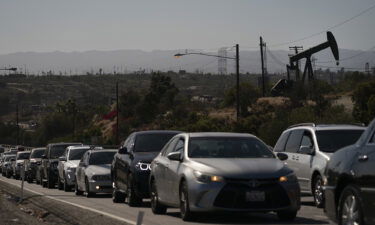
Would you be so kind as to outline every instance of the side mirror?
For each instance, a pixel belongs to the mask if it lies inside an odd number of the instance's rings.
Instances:
[[[59,161],[67,161],[67,158],[65,156],[61,156],[60,158],[59,156]]]
[[[43,159],[47,159],[47,156],[43,154],[41,158]]]
[[[276,154],[278,158],[282,161],[284,161],[288,159],[288,155],[284,153],[282,153],[280,152]]]
[[[303,154],[312,155],[314,154],[314,149],[312,147],[306,146],[301,146],[298,152],[299,153]]]
[[[168,154],[167,157],[169,159],[175,161],[182,161],[181,152],[172,152]]]
[[[118,152],[120,154],[129,154],[128,149],[125,147],[121,147]]]

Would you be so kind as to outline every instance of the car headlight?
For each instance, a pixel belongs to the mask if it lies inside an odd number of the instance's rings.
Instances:
[[[138,170],[145,171],[151,170],[151,164],[149,163],[138,162],[135,166]]]
[[[279,177],[279,182],[297,182],[297,178],[295,174],[293,173],[292,173],[288,174],[289,175]]]
[[[199,182],[205,183],[214,182],[223,182],[224,180],[224,178],[220,176],[213,175],[209,175],[201,173],[200,171],[194,171],[194,174],[196,178]]]

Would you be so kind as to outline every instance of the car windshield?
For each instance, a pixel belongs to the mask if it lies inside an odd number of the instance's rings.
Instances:
[[[36,150],[32,151],[31,156],[30,154],[30,158],[41,158],[45,151],[45,149],[38,149],[40,150]]]
[[[50,158],[58,158],[64,154],[65,150],[68,146],[74,146],[79,144],[67,144],[65,145],[55,145],[51,147],[50,156]]]
[[[30,155],[30,152],[27,152],[23,153],[19,153],[17,157],[17,160],[21,160],[28,159]]]
[[[364,131],[365,130],[318,130],[320,131],[316,131],[316,135],[318,144],[320,151],[330,153],[332,153],[343,147],[354,144],[359,138]]]
[[[107,152],[94,152],[90,155],[89,164],[90,165],[95,165],[110,164],[112,163],[114,156],[116,153],[116,151],[109,151]]]
[[[134,152],[159,152],[164,146],[172,137],[176,135],[176,133],[153,133],[151,134],[143,134],[137,135],[135,142],[134,148]]]
[[[69,160],[80,160],[85,152],[89,150],[89,148],[81,148],[77,149],[71,149],[69,153]]]
[[[266,145],[256,138],[218,137],[199,137],[195,138],[191,138],[189,142],[188,156],[192,158],[274,158],[273,154]]]

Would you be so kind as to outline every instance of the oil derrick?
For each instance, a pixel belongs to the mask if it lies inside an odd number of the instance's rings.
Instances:
[[[227,59],[223,57],[227,57],[227,49],[225,47],[218,49],[218,55],[221,57],[218,57],[218,74],[221,75],[226,75],[227,73]]]

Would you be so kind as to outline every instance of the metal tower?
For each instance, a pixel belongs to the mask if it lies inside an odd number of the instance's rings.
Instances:
[[[225,47],[218,49],[218,54],[220,57],[218,59],[218,74],[221,75],[226,75],[227,73],[227,59],[222,57],[227,57],[227,48]]]

